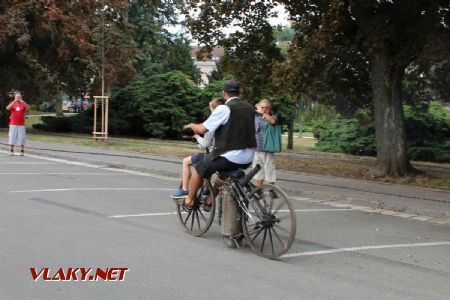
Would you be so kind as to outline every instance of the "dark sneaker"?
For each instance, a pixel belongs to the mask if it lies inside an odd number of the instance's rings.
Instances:
[[[277,192],[276,194],[273,190],[271,191],[270,192],[270,196],[273,200],[274,199],[278,198]]]
[[[188,196],[189,192],[184,190],[181,188],[179,189],[174,193],[170,196],[174,199],[177,199],[184,198]]]
[[[225,235],[223,235],[223,241],[226,247],[231,248],[241,248],[245,245],[243,236],[240,236],[236,238],[233,238],[229,236]]]

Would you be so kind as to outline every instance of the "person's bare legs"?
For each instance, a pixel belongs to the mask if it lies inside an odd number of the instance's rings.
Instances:
[[[10,146],[11,155],[14,155],[14,146],[12,143]]]
[[[189,183],[189,193],[187,197],[185,198],[184,202],[187,207],[193,206],[195,197],[196,197],[197,193],[203,182],[203,179],[198,173],[195,169],[193,169]]]
[[[24,154],[24,145],[21,145],[21,154],[19,155],[23,156]]]
[[[189,179],[191,175],[190,167],[192,164],[191,156],[187,156],[189,157],[185,157],[182,162],[182,186],[181,188],[185,191],[189,190],[188,189],[189,183]]]
[[[264,179],[260,179],[262,180],[256,180],[256,185],[259,186],[263,184],[264,183]]]

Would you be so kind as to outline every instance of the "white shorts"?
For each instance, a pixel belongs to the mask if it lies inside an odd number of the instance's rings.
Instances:
[[[25,145],[25,126],[19,125],[9,125],[9,145],[21,145],[19,146]]]
[[[253,167],[257,166],[256,165],[256,164],[260,164],[262,168],[261,169],[254,177],[255,180],[264,180],[269,183],[275,183],[276,179],[275,164],[274,153],[268,152],[264,152],[256,151],[255,154],[253,163]]]

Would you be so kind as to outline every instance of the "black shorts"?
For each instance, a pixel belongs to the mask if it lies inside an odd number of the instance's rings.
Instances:
[[[201,177],[205,179],[209,179],[214,172],[221,171],[228,171],[248,168],[252,163],[244,164],[238,164],[231,162],[225,158],[221,156],[218,157],[213,160],[211,160],[210,156],[205,156],[202,160],[198,161],[195,165],[195,169]]]
[[[204,159],[204,157],[208,154],[204,153],[198,153],[200,154],[195,154],[191,156],[191,161],[194,166],[197,162],[198,162]]]

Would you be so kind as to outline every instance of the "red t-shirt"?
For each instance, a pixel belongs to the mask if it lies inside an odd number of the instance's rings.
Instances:
[[[10,121],[9,125],[19,125],[24,126],[25,124],[25,118],[26,106],[22,103],[19,102],[18,104],[17,102],[13,104],[11,108]]]

